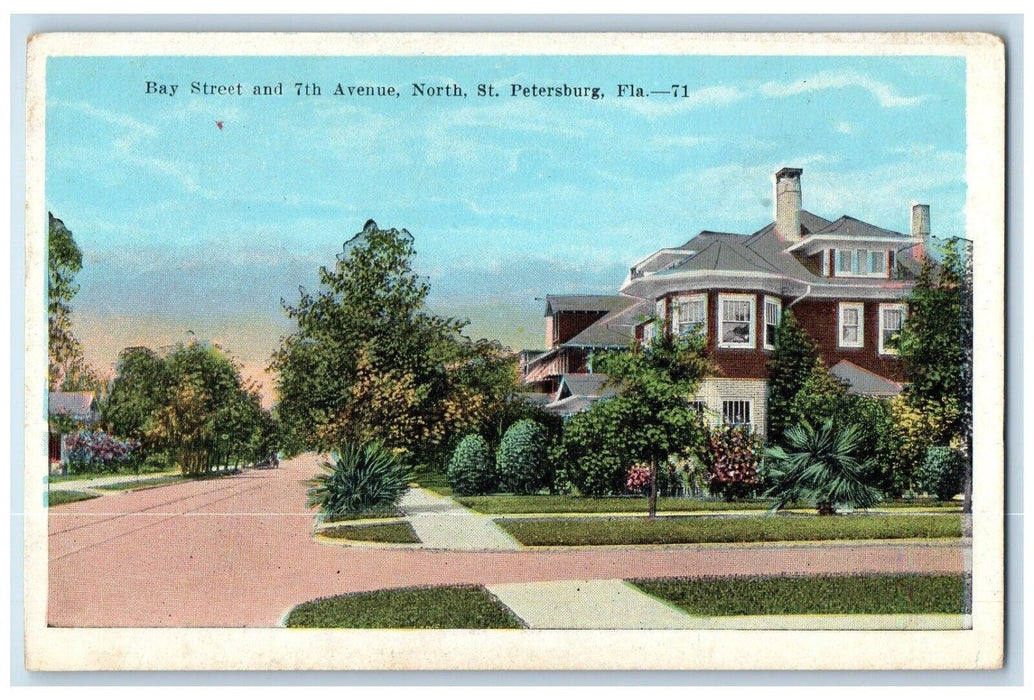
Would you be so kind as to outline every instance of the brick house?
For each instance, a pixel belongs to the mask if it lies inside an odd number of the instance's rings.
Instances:
[[[718,372],[703,381],[696,398],[711,417],[726,423],[749,424],[763,434],[766,429],[767,362],[774,348],[775,330],[785,309],[792,309],[802,328],[817,342],[822,359],[852,392],[891,397],[902,389],[902,365],[894,345],[907,311],[904,301],[910,294],[921,259],[930,246],[929,205],[913,205],[910,236],[846,216],[830,220],[802,209],[801,168],[783,168],[775,174],[775,220],[752,234],[703,231],[678,248],[662,248],[633,265],[618,293],[624,304],[612,300],[610,309],[566,339],[556,328],[565,321],[563,308],[547,303],[547,333],[562,341],[527,366],[538,374],[526,374],[526,380],[546,389],[554,376],[592,370],[586,366],[592,350],[628,345],[634,339],[647,342],[657,333],[704,333]],[[579,336],[598,341],[596,345],[580,343]],[[566,356],[568,365],[558,364]]]

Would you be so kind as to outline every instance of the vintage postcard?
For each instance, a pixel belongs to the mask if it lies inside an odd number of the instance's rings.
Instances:
[[[1004,48],[998,37],[980,34],[41,34],[28,41],[25,660],[28,669],[984,669],[1003,664]]]

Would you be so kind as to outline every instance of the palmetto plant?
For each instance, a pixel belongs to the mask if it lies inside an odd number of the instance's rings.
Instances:
[[[376,441],[363,446],[345,442],[332,456],[332,461],[321,464],[323,471],[309,480],[307,507],[320,509],[320,518],[326,520],[393,505],[407,488],[410,478],[409,468],[402,464],[398,456]]]
[[[806,501],[814,504],[821,516],[835,514],[837,507],[867,508],[876,505],[881,499],[881,492],[864,482],[864,475],[870,468],[868,461],[860,462],[855,455],[860,443],[860,434],[854,425],[839,429],[834,428],[833,421],[827,421],[817,429],[807,424],[789,427],[784,434],[786,447],[778,446],[767,448],[765,474],[770,486],[765,494],[775,498],[774,510],[778,510],[795,501]]]

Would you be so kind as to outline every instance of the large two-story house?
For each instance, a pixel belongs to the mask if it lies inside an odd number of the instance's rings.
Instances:
[[[563,373],[590,371],[591,350],[627,346],[634,339],[648,341],[657,333],[704,333],[718,371],[703,381],[696,398],[710,415],[727,424],[749,424],[762,434],[766,428],[767,363],[774,349],[776,328],[785,310],[792,309],[801,326],[817,342],[823,362],[856,393],[891,396],[901,391],[902,367],[894,342],[907,313],[906,303],[920,259],[929,248],[930,206],[914,204],[910,236],[846,216],[830,220],[802,209],[801,168],[783,168],[775,174],[775,221],[751,234],[703,231],[679,247],[661,249],[633,265],[624,283],[608,309],[597,309],[598,318],[562,343],[555,343],[545,355],[528,363],[526,381],[548,391],[556,388]],[[547,298],[547,332],[553,336],[564,321],[564,307]],[[582,363],[563,365],[558,359],[577,356]],[[579,336],[593,342],[577,342]]]

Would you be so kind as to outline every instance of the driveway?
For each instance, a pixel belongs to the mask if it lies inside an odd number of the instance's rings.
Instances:
[[[276,626],[291,607],[313,598],[383,588],[462,583],[497,584],[561,580],[598,580],[680,575],[807,574],[862,572],[962,572],[965,548],[954,544],[872,544],[583,549],[579,550],[474,552],[337,547],[319,544],[312,539],[313,513],[305,508],[306,481],[317,471],[317,457],[306,455],[283,463],[279,468],[114,495],[54,508],[49,515],[49,573],[48,624],[59,627],[263,627]]]

